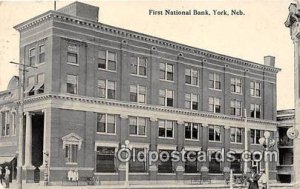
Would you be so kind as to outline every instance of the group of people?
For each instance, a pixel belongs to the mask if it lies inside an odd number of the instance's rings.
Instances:
[[[10,171],[7,165],[5,168],[5,169],[4,171],[0,165],[0,185],[2,185],[4,179],[5,184],[5,188],[9,188],[10,176]]]
[[[247,182],[248,180],[249,185],[248,189],[259,189],[259,182],[260,182],[262,187],[260,188],[265,189],[267,188],[267,180],[266,176],[265,171],[263,171],[260,173],[256,173],[256,170],[252,168],[251,171],[251,172],[248,178],[247,177]]]
[[[70,169],[68,172],[67,176],[69,181],[78,181],[79,180],[79,176],[78,171],[77,169]]]

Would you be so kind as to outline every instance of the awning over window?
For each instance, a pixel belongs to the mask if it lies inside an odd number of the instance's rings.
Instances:
[[[34,90],[39,90],[42,86],[43,88],[44,83],[40,83],[34,86]]]
[[[0,156],[0,164],[6,163],[10,163],[14,158],[16,156]]]
[[[29,93],[31,90],[32,92],[32,90],[34,87],[34,85],[30,85],[25,89],[24,93]]]

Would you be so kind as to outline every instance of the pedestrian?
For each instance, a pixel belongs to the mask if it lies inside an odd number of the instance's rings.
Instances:
[[[258,182],[258,181],[260,177],[256,172],[254,168],[251,168],[251,172],[250,177],[246,180],[249,182],[249,186],[248,189],[259,189]]]
[[[2,167],[0,165],[0,182],[2,185],[3,176]]]
[[[5,169],[5,176],[4,177],[6,186],[5,187],[5,188],[9,188],[9,184],[10,174],[10,169],[9,171],[8,166],[6,166]]]
[[[261,183],[262,189],[267,189],[267,177],[265,171],[266,170],[262,170],[262,171],[259,181]]]

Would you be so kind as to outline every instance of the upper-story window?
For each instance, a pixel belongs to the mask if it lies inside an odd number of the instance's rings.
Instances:
[[[146,103],[146,91],[147,91],[145,86],[137,85],[130,85],[130,100],[131,102]]]
[[[185,69],[185,83],[188,84],[197,86],[198,85],[198,81],[199,75],[197,70],[191,69]]]
[[[261,130],[255,129],[251,129],[250,132],[250,138],[251,144],[260,144],[259,141],[260,138],[263,137],[263,131]]]
[[[221,127],[219,126],[214,125],[210,125],[209,128],[209,140],[212,141],[221,141]]]
[[[78,46],[75,44],[68,44],[67,53],[67,63],[72,64],[78,65],[79,64],[78,59]]]
[[[28,84],[26,90],[23,92],[29,95],[28,96],[34,95],[34,90],[35,80],[35,76],[29,76],[28,79]]]
[[[2,127],[2,136],[9,136],[10,134],[10,115],[9,111],[5,111],[7,112],[2,113],[2,117],[3,119],[2,124],[3,122]]]
[[[250,117],[255,118],[261,118],[261,105],[257,104],[251,104],[250,107]]]
[[[108,51],[106,50],[99,50],[98,55],[98,68],[101,69],[107,70],[116,71],[117,64],[117,56],[115,52]]]
[[[116,115],[112,114],[104,114],[98,113],[97,116],[97,133],[101,133],[114,134],[116,133]]]
[[[199,134],[200,124],[196,123],[191,123],[187,122],[186,124],[185,122],[185,139],[190,139],[195,140],[199,139]]]
[[[199,100],[198,95],[190,93],[186,93],[185,96],[185,108],[193,110],[198,110],[199,106]]]
[[[251,96],[256,97],[261,97],[261,84],[262,83],[258,82],[251,81],[250,84],[250,92]]]
[[[159,120],[159,137],[168,138],[173,138],[174,136],[174,121],[166,120]]]
[[[12,113],[12,135],[16,135],[17,122],[16,117],[16,113]]]
[[[103,98],[111,99],[115,99],[116,97],[116,83],[115,81],[105,80],[98,80],[98,97]]]
[[[209,97],[209,111],[212,112],[217,113],[221,113],[221,106],[220,99],[215,97]]]
[[[35,89],[35,92],[36,90],[37,94],[44,93],[44,73],[40,73],[42,74],[38,74],[37,77],[37,84],[34,89]]]
[[[214,73],[209,73],[209,87],[210,89],[214,89],[221,90],[221,83],[220,74]]]
[[[30,49],[29,50],[29,64],[30,66],[34,66],[36,63],[36,48],[32,48]]]
[[[242,130],[241,128],[231,127],[230,130],[230,141],[233,143],[241,143],[242,141]]]
[[[232,115],[241,116],[242,112],[242,110],[241,105],[242,107],[241,101],[236,100],[232,100],[230,103],[230,114]]]
[[[131,74],[135,75],[146,76],[147,74],[147,59],[142,57],[131,57]]]
[[[130,117],[129,120],[129,133],[130,135],[141,136],[146,136],[146,118],[142,117]]]
[[[163,89],[159,90],[159,105],[173,107],[174,105],[174,92],[175,91],[166,89]]]
[[[241,94],[242,92],[242,79],[240,78],[231,78],[231,92],[233,93],[237,93]]]
[[[174,79],[174,66],[173,64],[165,63],[160,63],[160,79],[164,80],[173,81]]]
[[[29,76],[28,79],[28,86],[32,86],[31,85],[33,86],[35,83],[35,77],[33,76]]]
[[[43,44],[44,45],[40,45],[39,48],[39,61],[37,62],[41,63],[44,63],[45,61],[45,45]]]
[[[67,75],[67,93],[74,94],[78,94],[78,76],[74,75]]]

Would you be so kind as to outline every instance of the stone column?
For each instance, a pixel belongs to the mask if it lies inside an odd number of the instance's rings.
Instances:
[[[181,152],[184,146],[184,122],[180,120],[178,120],[177,123],[178,124],[177,129],[177,150]],[[177,161],[176,173],[177,181],[183,181],[184,177],[183,175],[185,171],[184,162],[180,161],[178,163]]]
[[[124,114],[121,114],[120,117],[119,132],[120,139],[119,139],[121,146],[124,145],[125,145],[125,140],[129,139],[128,138],[128,115]],[[127,163],[118,161],[118,171],[119,181],[125,181],[126,173],[126,164]]]
[[[208,124],[206,123],[202,123],[202,145],[203,143],[202,150],[203,152],[207,152],[208,144]],[[203,177],[206,177],[208,174],[209,168],[208,170],[209,164],[208,157],[206,157],[206,161],[202,163],[201,162],[201,166],[200,171]]]
[[[228,150],[229,152],[230,148],[230,126],[224,126],[224,147],[225,153],[224,164],[223,169],[224,175],[224,179],[229,179],[230,173],[230,162],[227,161],[226,154]]]
[[[26,112],[26,127],[25,144],[25,164],[24,166],[28,168],[31,167],[32,167],[32,113],[28,112]]]
[[[157,151],[157,145],[158,129],[157,131],[158,126],[158,122],[157,118],[151,117],[150,120],[150,151]],[[149,179],[152,180],[156,181],[157,177],[157,173],[158,169],[157,166],[157,162],[152,162],[151,166],[150,164],[149,167]]]

